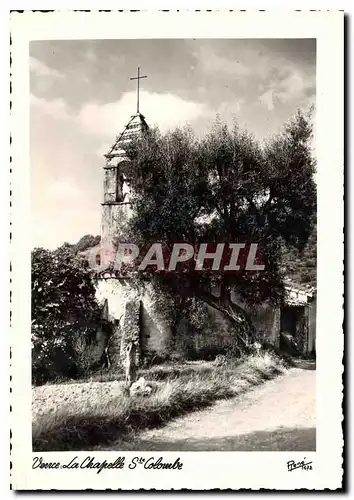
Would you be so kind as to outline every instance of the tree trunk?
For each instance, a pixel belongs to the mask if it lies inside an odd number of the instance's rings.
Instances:
[[[217,297],[212,294],[205,291],[198,294],[199,297],[209,305],[224,314],[238,330],[238,337],[244,346],[248,348],[250,341],[255,340],[255,329],[249,314],[240,306],[232,302],[230,298],[230,294],[229,290],[222,290],[221,296]]]

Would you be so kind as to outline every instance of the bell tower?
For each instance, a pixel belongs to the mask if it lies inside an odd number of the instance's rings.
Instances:
[[[124,223],[131,214],[130,189],[130,184],[129,179],[125,173],[125,165],[130,161],[126,153],[127,145],[131,142],[132,138],[144,133],[148,130],[148,126],[143,115],[139,112],[139,103],[140,79],[147,77],[140,75],[140,69],[138,66],[138,76],[130,79],[137,80],[137,110],[136,114],[132,115],[128,123],[113,145],[105,155],[106,161],[104,168],[104,193],[102,207],[101,236],[101,241],[109,241],[118,234],[120,229],[123,229]]]

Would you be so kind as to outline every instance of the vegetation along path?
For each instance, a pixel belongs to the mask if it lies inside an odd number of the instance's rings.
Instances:
[[[315,365],[310,362],[302,362],[300,366],[291,369],[284,375],[256,388],[241,398],[235,398],[218,402],[211,408],[196,412],[174,420],[161,428],[145,431],[136,435],[135,439],[116,443],[108,449],[142,450],[154,450],[203,451],[213,450],[224,451],[311,451],[316,449],[315,410],[316,406]]]

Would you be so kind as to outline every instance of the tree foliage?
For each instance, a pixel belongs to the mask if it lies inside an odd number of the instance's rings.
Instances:
[[[74,250],[77,252],[82,252],[90,248],[94,247],[100,243],[101,238],[99,235],[95,236],[94,236],[90,234],[87,234],[80,238],[80,239],[74,246]]]
[[[293,282],[308,286],[309,288],[316,287],[317,267],[317,225],[314,221],[314,226],[303,250],[299,251],[295,248],[284,250],[283,263],[284,261],[284,272]]]
[[[189,128],[179,129],[164,135],[157,128],[150,130],[146,136],[132,141],[128,153],[131,161],[125,168],[132,187],[134,214],[129,224],[129,240],[145,244],[159,242],[169,245],[175,242],[185,241],[195,245],[201,242],[230,242],[241,241],[261,244],[264,271],[231,275],[220,273],[168,273],[160,276],[160,285],[167,288],[180,297],[196,296],[221,310],[236,321],[247,321],[246,309],[231,304],[230,295],[232,289],[236,289],[247,306],[252,307],[266,300],[276,303],[282,302],[284,292],[281,260],[283,249],[304,247],[311,232],[316,205],[316,187],[314,182],[315,162],[311,154],[310,143],[312,134],[311,117],[299,112],[284,127],[284,131],[263,145],[246,131],[242,130],[235,124],[231,130],[219,120],[215,122],[210,133],[198,139]],[[220,285],[221,297],[217,298],[211,292],[211,285]]]
[[[53,251],[37,248],[32,251],[32,351],[33,381],[38,383],[59,375],[68,376],[76,376],[80,368],[79,363],[77,346],[88,345],[95,335],[99,319],[99,308],[95,298],[95,289],[85,261],[76,257],[72,247],[66,244]]]

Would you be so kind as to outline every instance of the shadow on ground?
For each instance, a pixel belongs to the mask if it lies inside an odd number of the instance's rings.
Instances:
[[[231,451],[316,451],[316,428],[290,428],[280,427],[272,431],[258,431],[247,434],[237,436],[196,439],[189,438],[184,440],[170,441],[162,441],[157,439],[149,440],[133,440],[120,442],[116,449],[128,451]]]
[[[293,365],[298,368],[306,370],[316,370],[316,360],[310,359],[310,360],[295,358],[292,361]]]

